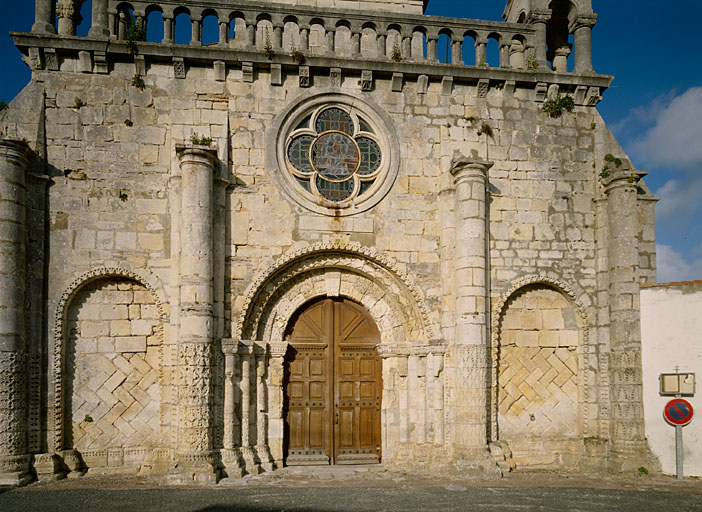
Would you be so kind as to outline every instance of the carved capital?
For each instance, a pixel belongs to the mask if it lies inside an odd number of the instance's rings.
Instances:
[[[494,164],[495,162],[483,161],[467,157],[457,150],[454,153],[451,163],[450,171],[454,178],[454,182],[456,183],[460,180],[470,177],[482,178],[483,180],[487,179],[487,174],[489,170]]]
[[[531,12],[528,16],[526,20],[528,24],[536,24],[541,23],[545,24],[549,22],[551,18],[552,14],[552,9],[546,9],[544,10],[535,10]]]
[[[569,31],[573,32],[581,28],[587,28],[591,29],[595,26],[597,19],[597,14],[590,14],[588,15],[580,15],[570,24]]]

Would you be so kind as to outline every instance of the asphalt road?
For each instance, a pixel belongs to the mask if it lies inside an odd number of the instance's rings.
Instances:
[[[560,487],[516,487],[443,485],[417,486],[405,484],[362,487],[328,486],[184,489],[180,488],[111,489],[89,488],[66,489],[56,488],[28,488],[3,492],[0,496],[0,512],[29,511],[73,512],[78,511],[127,511],[131,512],[186,511],[218,512],[309,511],[370,511],[374,512],[415,510],[450,511],[492,510],[499,511],[604,511],[609,510],[642,512],[647,511],[665,512],[702,511],[702,494],[695,492],[669,492],[657,490],[627,490]]]

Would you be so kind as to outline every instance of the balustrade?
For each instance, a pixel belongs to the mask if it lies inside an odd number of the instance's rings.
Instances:
[[[546,26],[550,19],[547,11],[533,13],[526,23],[509,23],[405,14],[377,13],[347,10],[325,10],[321,17],[319,9],[275,3],[266,4],[244,1],[233,3],[227,0],[161,0],[157,2],[110,0],[92,0],[92,25],[88,37],[98,39],[109,37],[114,40],[124,40],[127,36],[128,19],[132,16],[139,23],[146,25],[150,13],[157,11],[162,14],[163,32],[162,44],[174,44],[175,20],[180,13],[187,14],[191,28],[190,45],[199,46],[203,44],[203,20],[211,15],[217,18],[217,46],[248,50],[269,48],[275,53],[290,53],[294,48],[310,56],[345,57],[358,59],[389,60],[436,64],[441,63],[437,46],[440,35],[448,40],[450,48],[450,65],[462,65],[468,42],[475,40],[475,65],[489,67],[486,61],[486,47],[489,39],[496,39],[499,49],[499,68],[526,69],[530,60],[537,61],[540,70],[549,70],[546,47]],[[32,32],[37,33],[53,33],[58,20],[58,34],[71,35],[75,33],[73,3],[69,0],[35,0],[36,14]],[[574,35],[575,73],[592,75],[591,44],[591,29],[596,20],[596,15],[579,16],[568,29]],[[567,73],[564,61],[567,53],[565,47],[557,50],[552,57],[554,72]],[[230,28],[234,28],[234,37],[230,38]],[[525,56],[532,52],[531,60]]]

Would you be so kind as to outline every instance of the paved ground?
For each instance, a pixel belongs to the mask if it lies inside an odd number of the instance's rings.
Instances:
[[[483,510],[516,511],[536,510],[591,511],[617,510],[638,512],[651,511],[661,512],[702,511],[702,480],[689,478],[681,483],[672,478],[648,476],[628,478],[612,475],[581,475],[553,472],[517,472],[500,479],[454,477],[440,478],[377,467],[338,467],[332,468],[293,468],[210,487],[163,486],[156,482],[138,477],[90,476],[47,484],[34,484],[21,489],[0,491],[0,511],[105,511],[154,512],[171,510],[213,512],[315,511],[322,512],[333,511],[368,512],[416,510],[447,511]]]

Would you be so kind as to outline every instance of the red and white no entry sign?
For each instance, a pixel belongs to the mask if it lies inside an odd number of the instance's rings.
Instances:
[[[691,420],[693,416],[693,406],[687,401],[681,398],[677,398],[669,401],[664,408],[664,415],[666,420],[673,425],[678,426],[683,426],[688,424]]]

